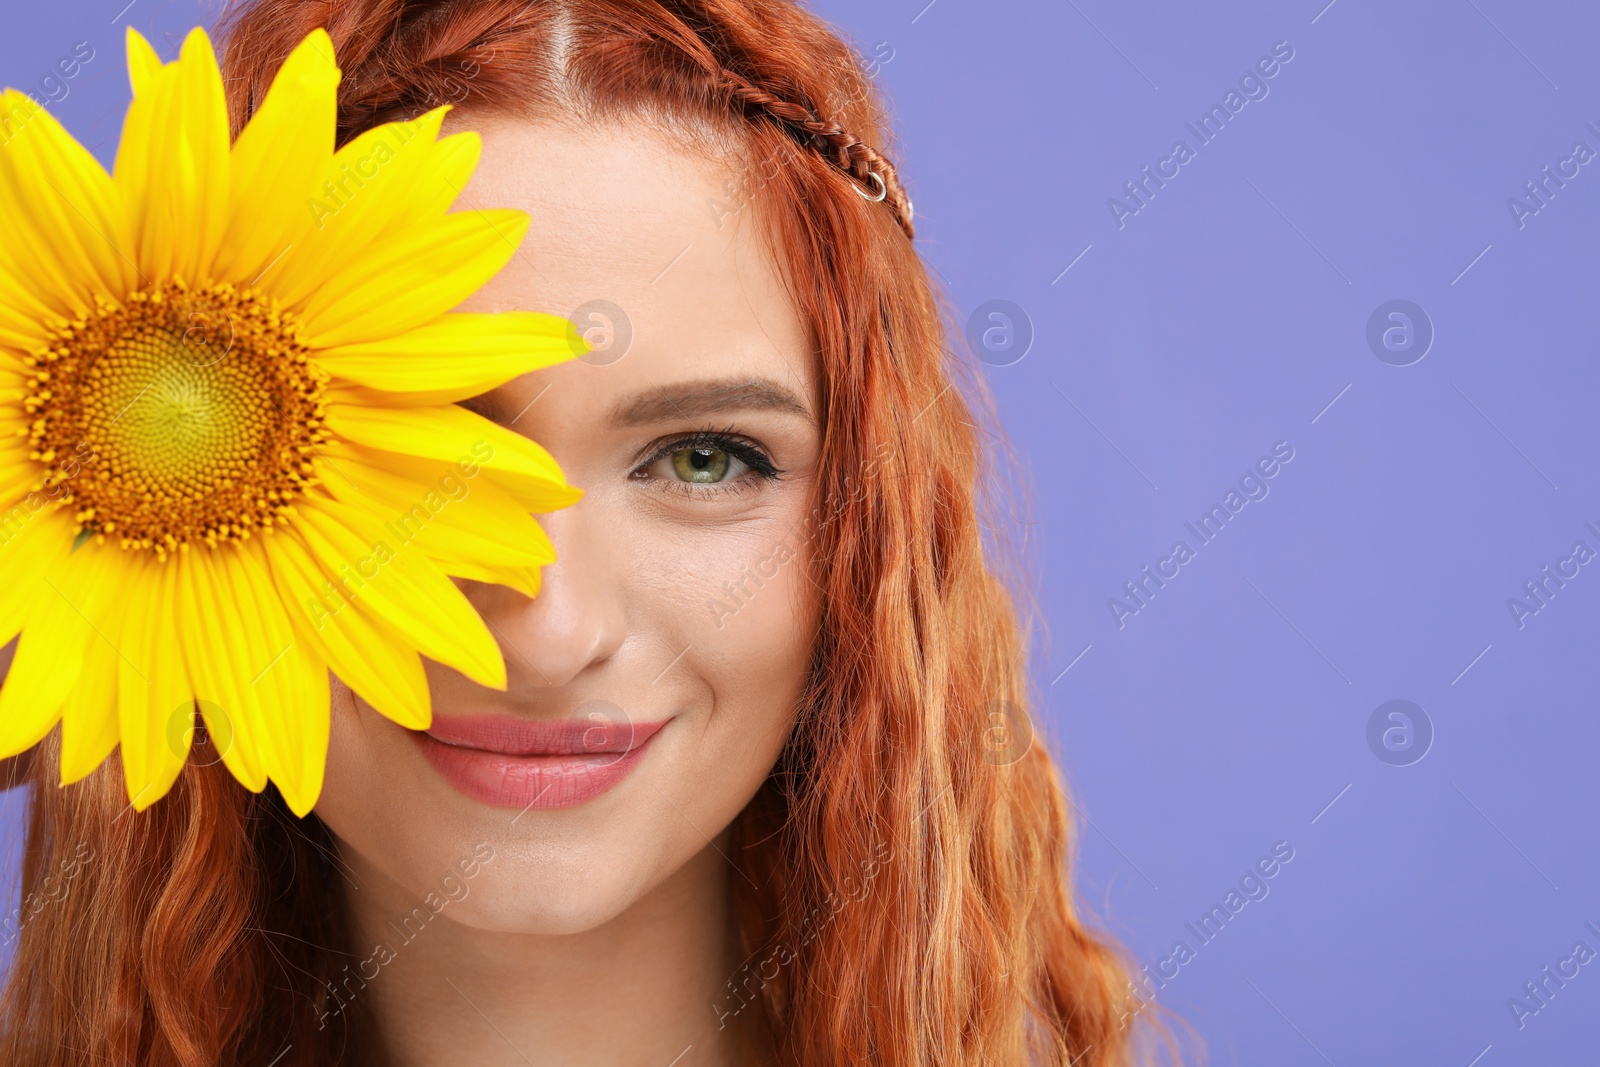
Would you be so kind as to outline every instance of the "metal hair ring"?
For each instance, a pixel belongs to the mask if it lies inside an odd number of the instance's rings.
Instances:
[[[856,191],[865,199],[872,202],[880,202],[884,200],[887,192],[886,185],[882,177],[875,171],[868,170],[867,176],[876,182],[878,191],[876,196],[872,196],[863,191],[859,185],[855,186]]]

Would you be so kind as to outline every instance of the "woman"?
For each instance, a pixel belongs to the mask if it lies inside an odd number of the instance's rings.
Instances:
[[[203,737],[169,796],[132,814],[113,764],[57,789],[58,735],[35,749],[24,885],[25,912],[3,1014],[6,1064],[806,1064],[1129,1064],[1146,1018],[1117,954],[1078,920],[1068,884],[1069,822],[1055,767],[1028,725],[1023,628],[980,538],[983,470],[969,400],[984,393],[947,351],[944,307],[912,245],[912,204],[883,154],[878,98],[846,44],[790,0],[252,0],[229,13],[222,66],[237,132],[294,46],[325,22],[342,72],[339,139],[451,102],[445,128],[480,131],[484,156],[456,207],[520,207],[534,220],[517,257],[463,307],[569,312],[594,349],[464,403],[548,448],[585,499],[540,518],[558,554],[533,599],[500,585],[463,582],[506,653],[503,693],[430,661],[433,725],[408,731],[336,680],[325,786],[311,816],[297,819],[277,792],[241,789]],[[382,159],[307,209],[337,212]],[[441,488],[443,505],[472,489],[466,477]]]

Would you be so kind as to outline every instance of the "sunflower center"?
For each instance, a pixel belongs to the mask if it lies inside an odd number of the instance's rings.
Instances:
[[[293,318],[261,293],[224,284],[192,289],[178,279],[131,294],[124,304],[103,303],[88,316],[55,329],[50,344],[34,353],[27,407],[32,415],[33,458],[47,466],[40,491],[74,507],[81,534],[118,538],[125,549],[154,550],[161,558],[198,540],[212,546],[286,521],[292,502],[313,480],[312,453],[324,439],[322,399],[327,376],[309,361]]]

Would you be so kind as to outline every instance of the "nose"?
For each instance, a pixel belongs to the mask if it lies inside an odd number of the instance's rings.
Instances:
[[[603,662],[619,649],[625,637],[626,619],[620,567],[582,501],[570,507],[536,517],[555,547],[556,561],[541,568],[540,591],[534,599],[504,587],[496,588],[481,611],[501,645],[507,667],[509,693],[521,688],[565,686],[590,666]]]

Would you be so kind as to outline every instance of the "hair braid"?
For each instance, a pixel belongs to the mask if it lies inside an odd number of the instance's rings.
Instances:
[[[843,129],[836,122],[823,120],[811,106],[780,97],[753,84],[747,79],[731,71],[723,70],[724,84],[731,98],[747,111],[770,116],[796,135],[803,144],[812,147],[855,179],[871,188],[869,174],[876,174],[883,183],[883,192],[868,199],[887,199],[898,223],[909,239],[914,238],[912,203],[898,177],[897,169],[883,154]]]

